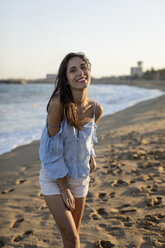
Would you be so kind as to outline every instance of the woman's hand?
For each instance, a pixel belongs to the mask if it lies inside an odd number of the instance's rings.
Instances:
[[[93,172],[96,168],[96,163],[95,159],[93,155],[92,156],[91,154],[89,163],[90,167],[90,173]]]
[[[61,192],[62,198],[67,209],[71,211],[71,212],[74,211],[75,207],[75,200],[73,195],[70,190],[67,179],[66,175],[65,177],[57,179],[57,182]]]
[[[67,209],[71,211],[72,213],[75,209],[75,201],[74,197],[71,192],[70,189],[66,189],[61,191],[62,198]]]

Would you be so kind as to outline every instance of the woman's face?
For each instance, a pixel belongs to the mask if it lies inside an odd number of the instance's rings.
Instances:
[[[90,72],[88,67],[85,61],[83,60],[79,57],[75,56],[70,59],[68,63],[66,74],[68,81],[67,83],[69,84],[71,88],[78,89],[82,89],[87,88],[90,83]]]

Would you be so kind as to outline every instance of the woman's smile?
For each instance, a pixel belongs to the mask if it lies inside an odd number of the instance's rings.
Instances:
[[[67,71],[66,73],[68,81],[69,84],[72,89],[74,88],[76,89],[81,88],[81,89],[85,88],[89,85],[90,81],[90,72],[87,65],[81,58],[77,57],[74,57],[69,60],[68,65]]]
[[[85,82],[87,79],[87,77],[82,77],[78,79],[75,81],[81,82]]]

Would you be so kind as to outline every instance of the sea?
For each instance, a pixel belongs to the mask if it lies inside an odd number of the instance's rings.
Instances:
[[[47,112],[46,111],[46,106],[51,95],[54,89],[54,85],[52,84],[0,84],[0,154],[4,154],[21,145],[28,144],[32,142],[40,139],[42,131],[44,127]],[[155,98],[164,94],[165,93],[157,89],[150,89],[140,88],[132,86],[116,85],[107,85],[101,84],[99,85],[90,85],[88,89],[88,96],[102,105],[104,110],[103,116],[111,114],[120,111],[136,104],[142,101],[150,99]]]

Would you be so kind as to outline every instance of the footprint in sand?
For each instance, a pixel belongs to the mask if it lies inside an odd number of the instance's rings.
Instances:
[[[107,201],[108,199],[107,198],[107,194],[105,193],[100,193],[99,195],[99,199],[101,199],[103,201]]]
[[[124,226],[128,227],[132,227],[133,225],[133,224],[129,216],[128,216],[119,215],[115,218],[121,221],[122,223],[123,221]]]
[[[99,224],[99,226],[105,230],[106,232],[112,236],[119,237],[121,238],[125,236],[125,232],[124,232],[123,228],[115,226],[103,224]]]
[[[96,210],[94,208],[93,210],[90,214],[89,217],[94,220],[100,220],[101,218],[98,214]]]
[[[116,176],[114,175],[119,175],[124,171],[119,168],[116,169],[115,169],[111,170],[113,169],[108,170],[107,174],[113,175]]]
[[[149,189],[149,193],[151,191],[152,192],[156,192],[160,189],[159,188],[157,184],[152,184],[154,185],[149,185],[145,188]]]
[[[156,248],[157,247],[153,239],[149,237],[144,237],[142,242],[143,242],[140,246],[140,248],[146,248],[149,247],[147,248],[152,247],[154,248],[155,247]]]
[[[136,212],[138,210],[136,208],[132,208],[130,204],[125,204],[119,207],[118,208],[120,213],[123,214]]]
[[[115,196],[115,192],[112,192],[108,195],[112,198],[116,197]]]
[[[91,219],[96,220],[100,220],[102,218],[107,219],[108,218],[108,214],[104,208],[99,208],[98,210],[94,209],[92,211],[89,216]]]
[[[34,234],[33,230],[29,230],[27,231],[21,235],[19,235],[19,234],[14,236],[12,240],[14,242],[18,242],[31,235],[35,235]]]
[[[114,245],[111,241],[100,240],[96,242],[96,248],[110,248],[115,247],[115,243]]]
[[[140,228],[141,228],[151,231],[155,233],[158,233],[156,234],[160,237],[160,241],[162,236],[163,239],[165,236],[165,229],[160,226],[159,225],[160,221],[161,223],[161,219],[157,216],[159,215],[147,215],[143,218],[139,218],[136,222],[136,225]]]
[[[114,180],[112,184],[110,185],[114,187],[119,187],[128,186],[129,184],[129,182],[121,179],[117,180]]]
[[[130,187],[130,188],[122,193],[122,196],[140,196],[145,195],[144,190],[142,187]]]
[[[130,208],[121,210],[120,211],[121,214],[134,213],[137,211],[135,208]]]
[[[0,247],[6,246],[5,245],[5,238],[4,237],[0,237]]]
[[[125,248],[137,248],[137,246],[131,243],[132,244],[130,244]]]
[[[15,189],[11,188],[12,189],[8,189],[1,192],[1,194],[4,194],[9,193],[15,191]]]
[[[159,206],[162,202],[162,197],[158,196],[156,197],[154,197],[146,199],[146,206],[149,207],[155,207]]]
[[[88,192],[86,202],[88,203],[92,203],[93,201],[94,196],[93,195],[91,192]]]
[[[16,184],[22,184],[28,180],[25,179],[18,179],[17,181],[16,179]]]
[[[125,204],[119,207],[117,208],[119,209],[121,209],[132,206],[129,204]]]
[[[156,214],[156,216],[160,219],[164,219],[165,217],[165,215],[161,214]]]
[[[132,227],[134,225],[130,222],[124,222],[124,226],[127,227]],[[131,248],[132,248],[132,247],[131,246]]]
[[[24,218],[18,218],[18,219],[13,221],[10,226],[10,228],[18,228],[20,225],[24,220]]]
[[[149,221],[157,224],[160,223],[160,218],[158,216],[150,215],[146,215],[144,218],[145,221]]]
[[[140,174],[140,170],[136,169],[133,169],[129,172],[126,173],[129,175],[134,175],[139,176]]]
[[[108,212],[103,208],[99,208],[97,211],[98,214],[105,219],[109,218],[108,217]]]
[[[102,167],[105,169],[109,169],[109,167],[110,166],[106,165]]]

